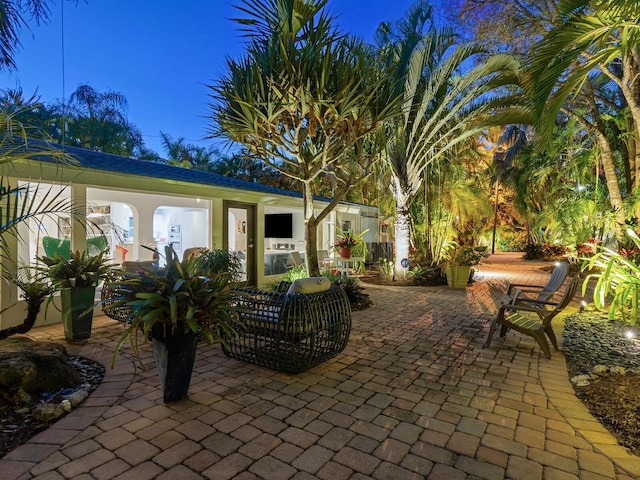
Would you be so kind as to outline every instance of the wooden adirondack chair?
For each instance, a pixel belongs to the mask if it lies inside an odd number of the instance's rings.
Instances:
[[[559,301],[555,302],[550,300],[527,300],[527,304],[501,303],[495,318],[492,323],[487,340],[484,345],[485,349],[490,346],[495,329],[499,324],[501,328],[500,336],[504,338],[509,328],[534,338],[540,346],[547,358],[551,358],[550,347],[546,337],[550,339],[555,350],[559,349],[556,337],[551,325],[552,319],[566,307],[575,295],[580,278],[576,275],[567,286]]]
[[[569,266],[567,262],[558,262],[554,268],[548,282],[544,286],[524,284],[509,284],[505,295],[501,301],[503,304],[526,303],[530,300],[545,301],[549,300],[560,288],[563,284],[568,274]],[[536,306],[534,301],[533,306]]]

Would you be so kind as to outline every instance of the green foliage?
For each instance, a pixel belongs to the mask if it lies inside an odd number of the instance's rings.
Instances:
[[[527,235],[525,230],[518,230],[514,231],[509,229],[502,229],[499,233],[497,241],[497,250],[504,252],[518,252],[525,251],[527,246]]]
[[[563,259],[569,252],[569,250],[566,245],[559,244],[542,243],[544,244],[529,244],[526,248],[524,258],[526,260],[545,260],[550,261]]]
[[[358,238],[356,237],[351,229],[341,232],[336,235],[337,240],[335,246],[339,248],[354,248],[358,243]],[[360,234],[360,240],[363,239]]]
[[[242,265],[238,256],[232,252],[224,249],[204,249],[194,258],[195,262],[194,269],[199,271],[201,275],[208,276],[222,275],[227,277],[227,280],[232,284],[238,283],[242,275]]]
[[[372,303],[368,295],[363,292],[363,288],[356,277],[345,277],[338,274],[333,274],[330,272],[324,272],[323,275],[331,281],[332,285],[339,287],[345,292],[349,300],[352,310],[362,310],[368,308]]]
[[[283,281],[292,282],[298,279],[305,278],[309,276],[306,269],[306,265],[298,265],[300,266],[295,266],[287,270],[283,276]]]
[[[417,263],[409,272],[409,276],[413,279],[416,284],[423,285],[436,285],[446,282],[442,274],[442,270],[441,266],[423,266]]]
[[[124,276],[105,286],[113,292],[111,298],[115,307],[122,306],[130,308],[129,323],[116,346],[112,360],[112,366],[125,340],[129,337],[134,354],[139,357],[138,344],[138,337],[141,331],[145,342],[148,338],[154,325],[161,325],[185,333],[189,331],[201,334],[208,343],[221,342],[225,336],[236,334],[229,322],[235,318],[235,308],[232,301],[232,283],[235,273],[235,263],[231,257],[225,258],[225,252],[204,252],[204,262],[195,257],[180,261],[171,246],[165,247],[166,266],[162,269]]]
[[[388,259],[384,258],[380,258],[378,261],[378,270],[381,277],[388,278],[392,278],[394,274],[394,264],[393,260]]]
[[[628,257],[619,252],[600,246],[598,253],[583,262],[582,271],[597,269],[601,270],[597,273],[593,273],[587,276],[583,284],[582,293],[585,294],[590,280],[595,279],[597,280],[594,290],[594,303],[599,310],[609,310],[609,318],[613,320],[618,312],[626,322],[635,325],[638,320],[640,300],[640,266],[637,261],[637,257],[630,256]],[[640,237],[631,229],[627,229],[627,235],[634,245],[636,249],[640,249]]]
[[[93,256],[84,251],[70,252],[70,258],[67,259],[59,255],[38,257],[37,261],[43,265],[39,268],[48,275],[52,283],[57,289],[66,288],[81,288],[85,287],[96,286],[107,277],[112,265],[108,263],[109,259],[105,257],[106,252],[102,251],[97,255]]]
[[[490,255],[486,246],[478,246],[474,247],[470,246],[460,246],[454,245],[449,250],[447,256],[448,257],[447,261],[452,264],[464,266],[469,266],[478,265],[482,260]]]
[[[380,131],[383,123],[398,112],[400,105],[388,77],[378,69],[372,49],[361,41],[336,31],[334,17],[326,11],[327,0],[281,1],[242,0],[237,7],[242,15],[234,20],[248,40],[246,53],[237,60],[229,58],[223,76],[211,87],[210,137],[224,136],[245,146],[247,156],[257,159],[293,180],[302,191],[305,205],[305,217],[307,260],[310,275],[318,274],[316,235],[317,226],[357,183],[368,177],[383,147],[384,139]],[[332,200],[316,213],[314,206],[315,185],[316,181],[332,182]]]
[[[336,235],[337,240],[335,244],[336,248],[348,248],[352,249],[352,256],[366,258],[368,255],[368,249],[363,236],[370,230],[365,230],[357,234],[354,233],[352,229],[345,231],[339,231]],[[355,265],[355,270],[359,272],[363,272],[365,268],[364,263],[362,262],[359,264]]]

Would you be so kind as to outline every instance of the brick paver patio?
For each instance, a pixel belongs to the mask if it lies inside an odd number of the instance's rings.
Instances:
[[[149,347],[142,350],[149,371],[143,371],[128,355],[120,355],[115,370],[108,370],[104,382],[80,407],[0,460],[0,479],[233,479],[382,479],[581,479],[640,478],[640,458],[628,454],[579,402],[568,380],[564,356],[555,351],[552,360],[546,359],[532,339],[513,333],[486,350],[482,348],[493,313],[506,281],[544,283],[548,274],[538,264],[513,261],[513,255],[494,256],[480,270],[478,281],[464,291],[440,287],[366,287],[375,305],[364,312],[355,312],[351,340],[342,355],[303,374],[290,376],[225,358],[219,346],[200,346],[188,401],[164,406]],[[96,318],[91,340],[67,346],[70,351],[108,364],[120,326],[105,317]],[[33,329],[31,337],[64,341],[61,325]]]

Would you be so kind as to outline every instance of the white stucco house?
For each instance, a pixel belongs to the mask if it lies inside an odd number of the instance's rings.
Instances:
[[[114,262],[150,259],[153,253],[144,246],[163,251],[164,245],[171,244],[179,255],[190,247],[222,247],[238,253],[243,262],[247,283],[262,286],[277,279],[286,269],[292,252],[304,252],[304,230],[301,192],[294,192],[214,174],[71,147],[61,146],[77,164],[62,164],[46,159],[11,163],[4,171],[5,180],[12,185],[40,185],[38,195],[49,190],[60,191],[87,214],[88,228],[64,216],[34,219],[20,225],[18,239],[10,239],[11,258],[24,263],[32,262],[37,255],[50,254],[56,247],[82,250],[106,246]],[[366,230],[366,242],[379,242],[380,226],[376,207],[341,202],[319,228],[317,249],[331,251],[337,228],[351,227],[356,233]],[[0,291],[0,308],[4,309],[19,299],[18,288],[4,281]],[[19,314],[0,316],[0,328],[5,328],[22,319]],[[46,323],[57,321],[55,309],[49,309]],[[319,205],[326,204],[327,199],[317,198]]]

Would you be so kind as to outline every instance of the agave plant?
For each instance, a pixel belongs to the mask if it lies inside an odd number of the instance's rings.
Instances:
[[[637,324],[640,302],[640,266],[630,257],[605,247],[599,247],[599,252],[583,263],[582,271],[598,268],[600,271],[587,276],[583,284],[582,293],[584,297],[589,282],[592,278],[597,280],[594,290],[594,303],[599,310],[609,310],[609,319],[614,319],[618,312],[624,320],[632,325]],[[627,234],[636,247],[640,249],[640,237],[631,229],[627,229]]]

